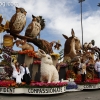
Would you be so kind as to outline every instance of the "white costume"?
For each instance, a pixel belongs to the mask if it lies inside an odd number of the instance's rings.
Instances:
[[[20,66],[19,73],[17,70],[15,66],[16,65],[12,65],[13,70],[12,77],[15,78],[16,78],[16,83],[21,83],[22,82],[21,79],[23,79],[24,72],[24,68],[23,70],[22,66]]]

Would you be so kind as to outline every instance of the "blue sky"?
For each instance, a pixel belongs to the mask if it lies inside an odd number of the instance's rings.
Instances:
[[[65,40],[62,35],[62,34],[66,34],[67,36],[71,36],[71,29],[73,28],[75,32],[75,36],[77,36],[80,40],[81,42],[82,37],[81,30],[81,26],[80,7],[80,3],[78,3],[78,0],[0,0],[0,13],[6,20],[10,20],[10,19],[15,12],[15,6],[19,7],[23,7],[27,12],[27,19],[26,26],[22,32],[19,34],[24,35],[25,33],[26,28],[31,21],[32,19],[32,14],[36,16],[42,15],[45,20],[46,24],[46,25],[45,29],[40,32],[41,36],[41,38],[46,40],[50,42],[55,40],[58,41],[59,39],[62,45],[62,49],[64,46]],[[95,45],[99,47],[100,47],[100,7],[97,6],[97,5],[100,1],[100,0],[86,0],[82,3],[83,7],[83,28],[83,42],[90,42],[93,38],[95,41]],[[18,50],[20,49],[15,46],[14,45],[14,49]],[[37,48],[34,44],[35,50],[37,50]],[[0,36],[5,34],[6,33],[2,33]],[[60,52],[58,51],[54,50],[56,51],[54,52]],[[5,24],[5,21],[4,22]]]

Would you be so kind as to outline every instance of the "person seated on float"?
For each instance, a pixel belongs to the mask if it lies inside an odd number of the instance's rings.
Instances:
[[[31,80],[30,72],[29,69],[25,63],[23,63],[24,72],[23,79],[22,81],[27,83],[25,84],[30,84]]]
[[[13,71],[12,76],[15,80],[17,84],[18,82],[20,84],[22,82],[21,79],[22,77],[19,64],[16,60],[15,65],[13,62],[12,65]]]
[[[100,59],[98,58],[97,57],[95,65],[95,69],[98,75],[98,78],[100,78]]]
[[[81,62],[79,66],[80,70],[81,77],[81,81],[84,82],[86,81],[86,64],[84,59],[81,59]]]

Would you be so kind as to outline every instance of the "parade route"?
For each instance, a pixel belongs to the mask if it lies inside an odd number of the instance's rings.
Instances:
[[[84,90],[86,91],[74,92],[70,92],[66,93],[68,92],[61,94],[53,95],[49,95],[43,96],[41,95],[42,96],[38,95],[27,95],[23,94],[25,95],[22,94],[18,95],[4,94],[0,94],[0,100],[100,100],[100,90]]]

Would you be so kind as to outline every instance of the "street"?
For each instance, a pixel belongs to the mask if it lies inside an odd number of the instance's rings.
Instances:
[[[84,90],[86,91],[74,92],[70,92],[61,94],[51,95],[47,95],[45,96],[41,95],[43,96],[37,95],[32,95],[22,94],[18,95],[17,93],[17,95],[5,94],[0,94],[0,100],[100,100],[100,90]]]

